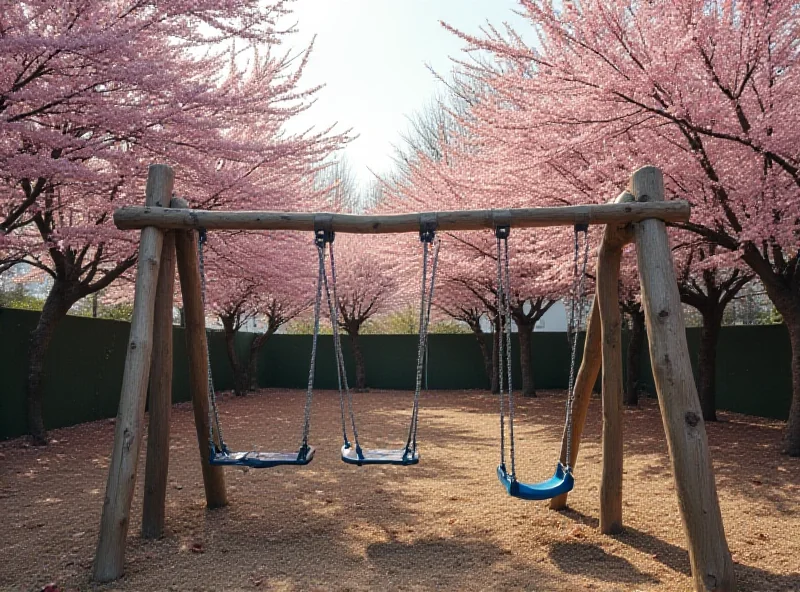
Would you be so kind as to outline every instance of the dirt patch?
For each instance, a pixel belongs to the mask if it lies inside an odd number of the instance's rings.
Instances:
[[[653,400],[625,413],[624,533],[613,537],[597,533],[600,466],[600,401],[592,401],[569,512],[550,512],[544,503],[509,499],[494,475],[499,456],[496,399],[484,392],[434,392],[424,395],[420,423],[421,463],[414,467],[353,467],[338,460],[341,435],[337,394],[319,392],[314,401],[311,442],[318,449],[309,467],[226,471],[231,506],[222,510],[206,511],[191,408],[181,404],[174,409],[167,501],[167,535],[154,543],[139,538],[144,453],[141,458],[124,578],[108,586],[93,586],[90,577],[113,433],[113,421],[96,422],[51,432],[55,442],[43,450],[26,446],[21,439],[0,444],[1,590],[36,590],[53,581],[62,589],[211,590],[684,590],[691,589],[688,560],[658,407]],[[778,455],[782,423],[721,412],[722,423],[707,425],[727,534],[741,590],[778,591],[800,589],[800,461]],[[267,390],[244,398],[225,397],[221,405],[226,438],[233,449],[288,450],[299,443],[304,392]],[[539,398],[520,401],[517,408],[518,473],[523,480],[544,480],[555,468],[563,420],[563,393],[543,393]],[[399,447],[404,440],[411,401],[410,393],[375,391],[356,395],[362,443],[370,447]]]

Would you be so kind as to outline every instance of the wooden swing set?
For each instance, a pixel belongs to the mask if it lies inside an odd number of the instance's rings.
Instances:
[[[228,504],[222,467],[209,465],[208,433],[216,434],[209,421],[208,349],[198,255],[197,230],[204,229],[316,230],[322,221],[330,231],[349,233],[394,233],[419,231],[422,225],[434,225],[439,230],[476,230],[510,226],[517,228],[583,224],[606,224],[597,262],[596,291],[587,322],[582,361],[575,380],[573,426],[562,442],[561,463],[574,468],[593,386],[602,367],[602,474],[600,492],[600,531],[610,535],[622,530],[623,433],[621,316],[617,295],[623,246],[635,242],[651,361],[696,590],[735,590],[733,566],[725,536],[703,419],[689,358],[682,312],[665,222],[686,222],[691,214],[687,202],[665,202],[662,172],[651,165],[633,172],[626,190],[609,204],[528,209],[457,211],[378,216],[334,214],[191,210],[183,199],[172,198],[174,174],[170,166],[155,164],[149,167],[145,206],[117,209],[113,218],[119,229],[141,229],[132,319],[94,568],[94,579],[106,582],[121,577],[148,393],[150,406],[143,506],[142,537],[159,538],[164,529],[172,382],[172,316],[175,267],[177,262],[184,308],[191,394],[208,508],[218,508]],[[566,507],[567,493],[549,500],[552,510]]]

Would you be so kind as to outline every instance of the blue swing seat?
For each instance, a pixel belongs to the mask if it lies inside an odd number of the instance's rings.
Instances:
[[[288,465],[300,466],[309,464],[313,458],[316,449],[311,446],[304,446],[297,452],[231,452],[214,448],[210,451],[209,464],[216,466],[243,466],[257,469]]]
[[[552,478],[539,483],[521,483],[509,475],[504,464],[498,465],[497,472],[500,481],[511,496],[526,500],[548,500],[571,491],[574,486],[574,478],[570,469],[565,469],[563,465],[559,462]]]
[[[405,448],[397,449],[364,449],[345,444],[341,450],[341,457],[344,462],[360,466],[363,465],[397,465],[407,466],[419,463],[419,453]]]

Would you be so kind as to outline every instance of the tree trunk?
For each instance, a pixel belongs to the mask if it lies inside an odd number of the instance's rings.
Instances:
[[[521,324],[517,320],[519,341],[519,357],[521,368],[522,383],[521,392],[523,396],[535,397],[536,395],[534,376],[532,365],[532,346],[533,324]]]
[[[249,381],[248,390],[252,392],[258,390],[259,386],[258,366],[259,358],[260,348],[253,348],[251,345],[248,375]]]
[[[639,385],[641,370],[641,361],[645,332],[645,322],[643,310],[639,307],[630,311],[631,323],[631,331],[627,354],[626,382],[623,403],[629,406],[634,406],[638,405],[639,393]]]
[[[703,417],[707,421],[717,421],[716,412],[716,359],[717,347],[722,321],[723,305],[715,306],[710,306],[700,312],[703,319],[700,336],[700,346],[698,360],[698,391]]]
[[[43,396],[42,387],[43,367],[46,354],[58,324],[66,315],[70,308],[77,300],[68,297],[67,289],[61,281],[56,280],[48,295],[43,307],[36,327],[30,334],[27,367],[27,413],[28,429],[35,445],[47,445],[47,435],[43,420],[43,409],[42,404]]]
[[[791,348],[792,398],[783,445],[783,453],[800,458],[800,262],[798,254],[785,266],[793,271],[790,279],[782,278],[776,275],[770,263],[764,260],[757,248],[750,244],[745,247],[743,259],[760,278],[772,303],[783,318],[789,332]]]
[[[479,329],[476,332],[473,328],[473,333],[478,343],[481,352],[487,379],[487,385],[491,390],[493,381],[492,376],[493,376],[492,369],[493,367],[492,352],[488,346],[485,338],[485,334]]]
[[[794,318],[791,323],[788,316],[779,310],[783,316],[789,332],[792,354],[791,358],[793,395],[788,420],[784,442],[784,448],[783,452],[795,457],[800,456],[800,317]]]
[[[248,367],[241,363],[235,347],[235,342],[237,331],[234,327],[234,321],[231,317],[225,316],[220,316],[224,329],[227,355],[234,375],[234,392],[236,396],[242,396],[246,395],[249,384]]]
[[[256,335],[250,345],[248,369],[248,376],[249,378],[248,387],[250,391],[256,391],[259,387],[259,360],[260,354],[264,346],[276,329],[270,326],[263,334]]]
[[[366,381],[365,363],[360,344],[359,335],[358,331],[353,329],[347,331],[350,338],[355,365],[355,390],[363,392],[367,390]]]

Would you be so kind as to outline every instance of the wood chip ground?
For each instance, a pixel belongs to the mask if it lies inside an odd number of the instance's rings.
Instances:
[[[624,534],[604,537],[597,532],[600,466],[600,401],[593,399],[568,512],[550,512],[545,503],[509,499],[495,477],[499,446],[496,397],[480,392],[435,391],[424,395],[420,422],[421,464],[414,467],[352,467],[339,461],[340,433],[338,395],[323,390],[314,399],[311,442],[318,455],[308,467],[226,471],[230,507],[214,511],[205,510],[196,438],[189,404],[174,407],[165,538],[146,542],[139,537],[144,456],[143,445],[123,579],[103,586],[91,584],[90,577],[113,434],[113,421],[105,420],[51,432],[53,442],[46,448],[29,447],[22,438],[0,444],[0,590],[38,590],[52,582],[61,590],[265,590],[288,591],[341,590],[452,590],[609,591],[690,590],[689,564],[658,407],[653,399],[625,412]],[[783,423],[723,412],[719,423],[707,425],[724,521],[741,591],[800,591],[800,461],[778,454]],[[299,443],[304,392],[266,390],[243,398],[224,396],[221,406],[225,437],[233,449],[290,450]],[[539,398],[517,401],[517,470],[522,480],[542,480],[554,471],[563,422],[564,393],[542,391]],[[355,395],[362,443],[369,447],[397,447],[404,441],[411,400],[410,393],[374,391]]]

